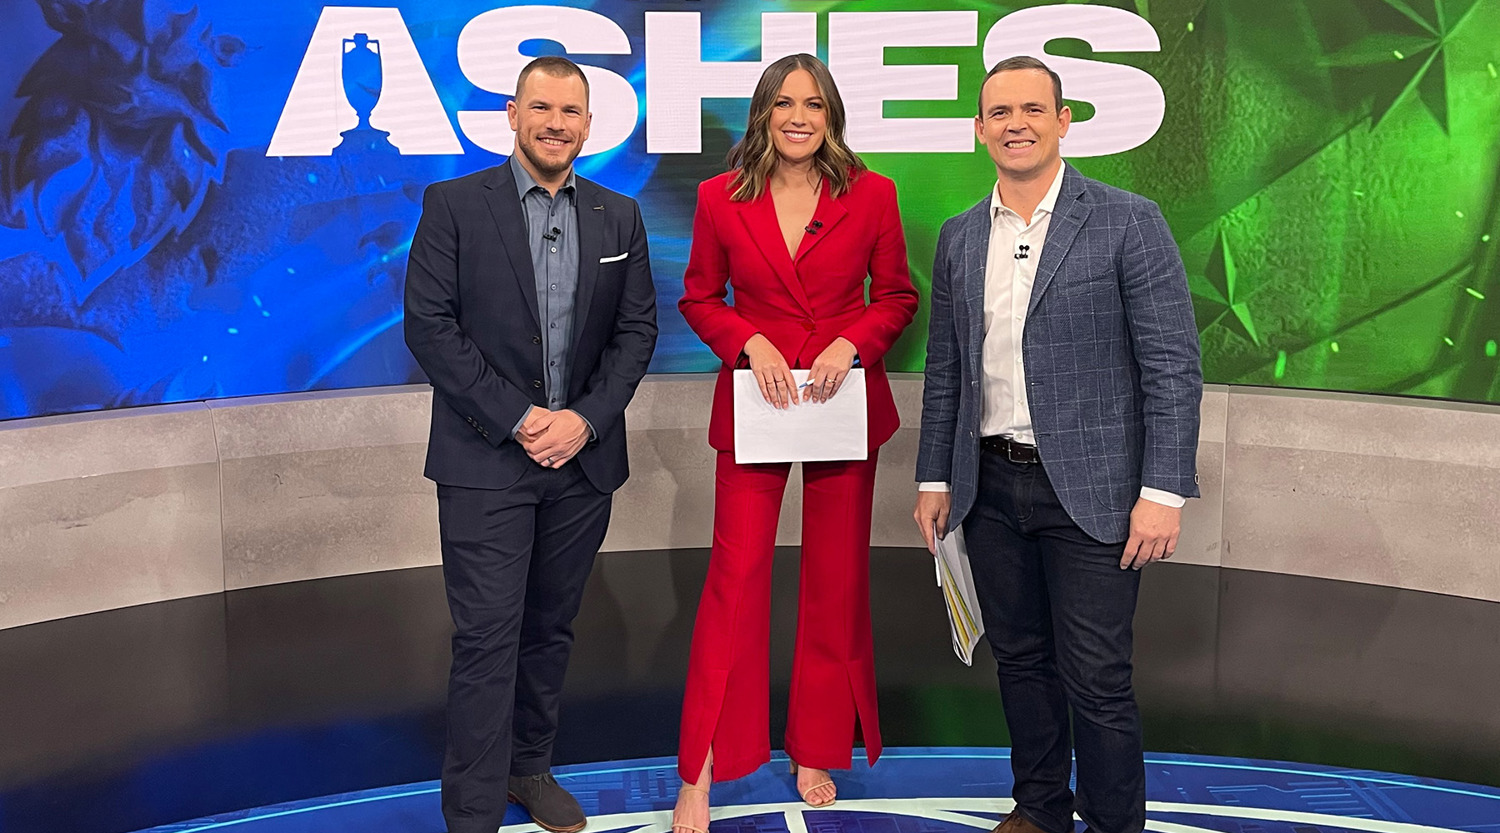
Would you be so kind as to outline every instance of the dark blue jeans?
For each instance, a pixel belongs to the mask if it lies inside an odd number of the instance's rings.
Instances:
[[[1140,573],[1119,568],[1124,543],[1100,543],[1082,531],[1063,508],[1041,464],[1017,464],[993,453],[982,453],[977,501],[964,522],[964,531],[987,637],[997,663],[1003,706],[1012,741],[1013,797],[1021,814],[1048,833],[1072,832],[1075,808],[1092,833],[1141,833],[1145,823],[1144,766],[1140,717],[1131,682],[1132,626]],[[1077,747],[1077,797],[1069,788],[1072,749]]]

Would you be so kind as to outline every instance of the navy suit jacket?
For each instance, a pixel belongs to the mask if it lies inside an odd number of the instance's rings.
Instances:
[[[1065,509],[1082,530],[1101,542],[1126,541],[1130,515],[1142,485],[1197,498],[1196,455],[1202,382],[1197,331],[1184,269],[1178,249],[1157,206],[1150,200],[1087,178],[1068,165],[1041,254],[1022,337],[1031,415],[1042,463]],[[984,277],[990,229],[990,196],[945,223],[941,229],[932,279],[932,298],[917,481],[947,481],[953,490],[949,529],[959,526],[973,505],[977,491],[981,413]]]
[[[522,208],[509,166],[503,165],[429,186],[425,192],[422,215],[411,245],[405,292],[405,335],[408,346],[435,388],[425,475],[440,484],[494,490],[511,486],[534,463],[509,433],[532,405],[546,408],[544,360],[534,274]],[[586,418],[596,435],[568,465],[579,465],[597,490],[616,491],[629,476],[624,412],[650,362],[657,336],[655,289],[651,277],[646,233],[636,201],[579,177],[576,184],[579,242],[579,271],[566,407]]]

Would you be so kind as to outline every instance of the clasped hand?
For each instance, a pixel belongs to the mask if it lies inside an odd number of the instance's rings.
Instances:
[[[550,411],[539,407],[533,406],[515,437],[533,461],[544,467],[556,469],[560,468],[572,459],[589,440],[589,426],[583,418],[571,410]]]
[[[784,409],[800,402],[803,393],[809,402],[825,402],[834,396],[849,373],[857,354],[855,346],[845,338],[839,337],[820,353],[811,366],[807,383],[800,389],[793,379],[790,367],[778,349],[762,334],[756,333],[745,345],[744,350],[761,392],[767,402],[778,409]]]

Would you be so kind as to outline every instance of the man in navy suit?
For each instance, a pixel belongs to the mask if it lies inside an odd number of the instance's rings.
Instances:
[[[587,80],[576,64],[547,56],[524,67],[508,110],[517,150],[505,165],[428,187],[407,270],[405,328],[407,344],[435,388],[426,475],[437,483],[444,577],[454,625],[441,805],[450,833],[494,833],[505,816],[507,795],[527,807],[540,827],[561,833],[579,830],[587,823],[578,803],[549,775],[560,695],[582,591],[608,526],[612,495],[628,478],[624,412],[653,354],[657,330],[646,234],[636,202],[575,175],[572,165],[590,129]]]
[[[1016,57],[997,64],[983,83],[975,131],[996,164],[997,183],[989,196],[942,226],[934,265],[915,518],[930,548],[951,528],[962,527],[1012,740],[1015,810],[995,829],[1001,833],[1072,833],[1075,810],[1093,833],[1140,833],[1145,823],[1144,770],[1140,719],[1131,684],[1132,623],[1141,567],[1174,553],[1184,499],[1198,496],[1195,467],[1202,382],[1196,328],[1181,256],[1155,203],[1087,178],[1062,161],[1059,147],[1072,119],[1057,75],[1035,58]],[[1069,785],[1074,747],[1077,761],[1077,801]]]

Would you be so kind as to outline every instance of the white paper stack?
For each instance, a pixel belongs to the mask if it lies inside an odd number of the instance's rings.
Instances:
[[[862,460],[868,459],[868,422],[866,400],[865,370],[858,368],[851,370],[834,396],[826,402],[817,403],[805,401],[780,410],[765,401],[752,370],[734,371],[735,459],[740,464],[757,463]],[[796,383],[801,386],[809,376],[809,370],[791,370]]]

